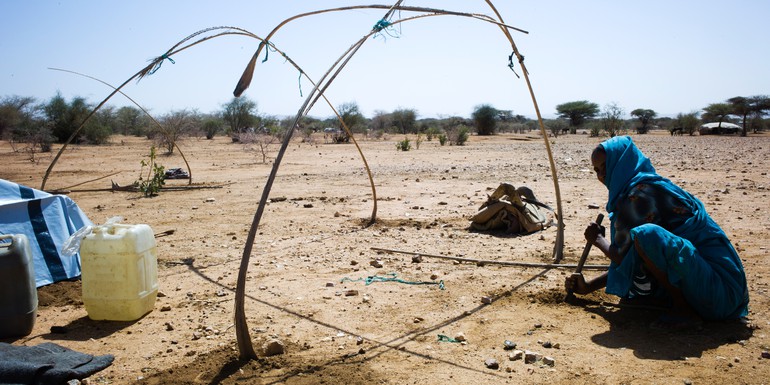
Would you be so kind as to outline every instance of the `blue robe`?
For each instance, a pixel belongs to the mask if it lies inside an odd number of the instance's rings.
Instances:
[[[606,174],[604,182],[610,192],[606,208],[611,221],[611,241],[618,249],[623,259],[620,264],[610,263],[606,292],[623,298],[641,294],[654,294],[655,289],[635,282],[645,282],[643,262],[633,244],[637,240],[648,257],[661,271],[666,273],[671,284],[681,289],[686,300],[702,318],[713,320],[733,319],[747,315],[749,298],[745,275],[741,261],[726,235],[707,213],[702,202],[669,180],[657,174],[649,159],[639,150],[629,136],[619,136],[600,143],[606,154]],[[665,293],[659,287],[658,294]]]

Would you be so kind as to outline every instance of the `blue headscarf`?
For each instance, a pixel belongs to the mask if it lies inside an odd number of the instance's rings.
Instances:
[[[681,226],[672,232],[697,244],[699,240],[704,240],[714,237],[722,237],[727,238],[724,232],[708,215],[702,202],[669,180],[657,174],[649,159],[636,146],[629,136],[617,136],[603,142],[599,145],[606,151],[606,174],[604,182],[608,189],[609,193],[606,209],[612,219],[619,199],[624,199],[632,188],[640,183],[656,185],[662,188],[676,198],[692,212],[693,216]]]

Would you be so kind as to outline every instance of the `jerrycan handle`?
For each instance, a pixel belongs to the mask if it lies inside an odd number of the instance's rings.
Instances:
[[[63,243],[61,253],[62,257],[71,257],[79,252],[81,240],[92,233],[94,229],[116,224],[123,220],[123,218],[119,216],[108,218],[104,225],[96,226],[84,226],[73,234]]]
[[[0,235],[0,247],[10,247],[12,244],[13,246],[13,235],[9,234],[4,234]],[[2,242],[3,240],[7,240],[5,239],[9,239],[12,241],[8,242]]]

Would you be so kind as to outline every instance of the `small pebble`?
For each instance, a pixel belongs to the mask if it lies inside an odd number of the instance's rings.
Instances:
[[[761,357],[765,359],[770,359],[770,352],[766,351],[764,351],[761,353]]]
[[[463,332],[459,332],[455,335],[454,339],[459,342],[462,342],[467,341],[465,334]]]
[[[499,364],[497,360],[492,358],[490,358],[485,360],[485,364],[487,368],[495,370],[499,369]]]
[[[170,309],[172,309],[170,305],[163,305],[160,310],[162,312],[167,312],[172,310]]]
[[[542,358],[542,359],[543,364],[553,367],[555,364],[555,359],[549,356],[546,356]]]
[[[356,290],[350,289],[352,290],[346,290],[344,293],[345,296],[356,296],[358,295],[358,291]]]
[[[420,255],[413,255],[411,259],[412,263],[421,263],[422,261],[422,256]]]
[[[334,283],[332,282],[327,282],[326,285],[326,287],[334,287]]]
[[[511,350],[516,348],[517,344],[514,342],[509,340],[505,340],[504,343],[504,350]]]
[[[546,341],[542,343],[542,346],[545,348],[552,348],[553,346],[551,342],[550,341]]]
[[[491,304],[493,302],[493,298],[489,296],[484,296],[483,298],[482,296],[481,302],[484,304]]]
[[[382,268],[383,266],[382,262],[379,260],[374,260],[370,262],[370,264],[371,266],[377,268]]]

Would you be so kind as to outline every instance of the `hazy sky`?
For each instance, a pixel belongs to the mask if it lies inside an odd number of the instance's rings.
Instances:
[[[603,106],[614,101],[626,111],[647,107],[665,115],[696,111],[735,96],[770,94],[770,28],[770,0],[659,0],[637,1],[599,0],[570,1],[538,0],[495,0],[506,23],[530,32],[512,34],[524,57],[543,117],[554,117],[556,104],[585,99]],[[58,91],[65,97],[81,96],[96,104],[113,90],[88,78],[48,69],[52,67],[81,72],[117,86],[188,35],[208,27],[233,25],[264,38],[278,23],[296,14],[325,8],[374,3],[336,0],[226,1],[123,1],[83,0],[53,1],[1,0],[0,9],[0,96],[33,96],[44,102]],[[511,46],[496,26],[476,20],[454,16],[436,16],[403,23],[386,34],[369,40],[325,93],[335,106],[355,100],[365,115],[402,108],[416,109],[420,117],[469,116],[477,104],[488,104],[530,117],[536,116],[524,79],[518,79],[508,67]],[[231,99],[234,86],[259,42],[243,36],[225,36],[203,43],[174,56],[175,65],[167,61],[154,75],[128,85],[123,91],[157,116],[174,109],[194,108],[203,113],[214,112]],[[271,40],[315,79],[320,78],[348,47],[371,30],[372,26],[384,15],[384,10],[357,10],[301,18],[286,25]],[[257,102],[260,113],[294,116],[313,86],[307,80],[298,81],[299,72],[273,51],[265,63],[259,62],[253,83],[244,95]],[[402,4],[458,11],[492,14],[484,0],[414,0]],[[108,103],[117,107],[131,103],[118,94]],[[309,114],[320,117],[331,115],[321,104]],[[405,18],[414,13],[402,12],[394,17]]]

